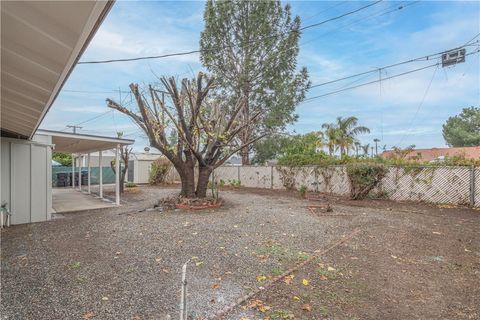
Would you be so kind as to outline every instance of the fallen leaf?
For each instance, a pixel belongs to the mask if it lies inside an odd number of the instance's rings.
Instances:
[[[297,296],[293,296],[293,300],[298,301],[301,299]]]
[[[312,308],[310,304],[303,304],[302,307],[303,310],[309,312],[311,312]]]
[[[90,311],[90,312],[85,313],[82,317],[84,320],[89,320],[93,318],[94,316],[95,318],[95,314],[94,313]]]
[[[161,261],[161,258],[156,258],[155,260],[157,263]]]
[[[214,283],[212,286],[212,289],[217,289],[221,286],[217,283]]]
[[[464,248],[464,251],[467,252],[471,252],[471,250]]]
[[[307,279],[303,279],[302,282],[302,283],[304,286],[308,286],[309,285],[309,281]]]
[[[259,306],[258,309],[260,312],[264,313],[271,309],[271,307],[269,306],[261,305],[263,306]]]
[[[326,276],[322,275],[320,277],[321,282],[322,281],[328,280],[328,278]]]
[[[431,233],[438,235],[442,235],[440,234],[442,233],[434,231],[434,232]]]
[[[330,271],[335,271],[336,269],[332,267],[328,267],[327,270]]]
[[[109,299],[109,298],[105,296],[106,297],[102,297],[103,302],[104,301],[108,301]]]
[[[392,258],[397,259],[397,256],[393,255],[391,255]]]
[[[203,265],[204,262],[202,261],[198,261],[200,262],[196,262],[195,264],[197,267]]]
[[[284,282],[287,284],[291,284],[293,280],[294,276],[295,275],[288,275],[290,276],[286,276],[284,279]]]
[[[260,282],[264,281],[268,278],[266,276],[262,275],[258,275],[256,278],[257,281]]]

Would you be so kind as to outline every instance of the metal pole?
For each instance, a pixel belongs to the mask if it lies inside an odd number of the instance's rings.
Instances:
[[[187,288],[186,273],[187,263],[183,264],[182,271],[182,283],[181,292],[180,313],[180,320],[187,320],[188,318],[187,303]]]
[[[87,177],[87,181],[88,188],[87,188],[89,195],[91,192],[91,157],[90,153],[88,153],[87,158],[88,166]]]
[[[273,184],[274,174],[273,169],[274,169],[272,164],[271,169],[270,177],[271,181],[271,189],[273,189]]]
[[[79,182],[78,180],[78,186],[80,191],[82,190],[81,186],[82,186],[81,176],[82,162],[82,156],[80,156],[78,157],[79,161],[79,165],[78,178]]]
[[[475,206],[475,184],[475,166],[472,165],[470,172],[470,206],[473,207]]]
[[[74,179],[75,181],[75,157],[72,153],[72,173],[71,178],[72,188],[75,188]]]
[[[99,154],[99,197],[102,198],[103,198],[103,179],[102,156],[102,152],[100,149]]]
[[[115,194],[116,204],[117,206],[120,205],[120,162],[119,151],[120,145],[117,145],[115,152],[115,172],[116,170],[115,181],[116,185],[115,186]]]

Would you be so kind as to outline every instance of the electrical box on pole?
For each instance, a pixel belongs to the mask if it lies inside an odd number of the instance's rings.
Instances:
[[[465,56],[466,52],[465,48],[461,48],[463,49],[458,49],[446,52],[442,54],[442,67],[446,67],[460,63],[466,62],[465,61]]]

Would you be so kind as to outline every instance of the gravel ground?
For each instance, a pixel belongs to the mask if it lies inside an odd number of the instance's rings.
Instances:
[[[375,208],[353,206],[338,199],[333,199],[333,213],[344,215],[325,217],[310,213],[304,206],[319,201],[302,200],[282,192],[270,192],[227,190],[220,193],[226,204],[220,209],[196,212],[180,211],[138,211],[152,206],[156,199],[174,195],[178,192],[175,188],[142,186],[135,191],[126,191],[121,207],[66,214],[61,218],[49,222],[14,226],[1,233],[2,290],[1,313],[3,319],[155,319],[178,317],[181,271],[182,265],[188,260],[188,301],[191,318],[203,318],[211,316],[224,307],[263,283],[263,276],[269,278],[313,255],[357,228],[378,236],[393,231],[402,233],[402,239],[407,239],[411,232],[420,242],[439,225],[438,232],[449,235],[449,226],[457,224],[477,231],[480,224],[480,215],[472,210],[403,206],[388,202],[375,203]],[[465,241],[471,241],[468,258],[477,259],[476,265],[470,260],[470,272],[478,277],[479,240],[474,238],[473,231],[461,234]],[[264,317],[258,310],[239,308],[226,317],[234,320],[248,314],[252,319]],[[429,250],[423,244],[409,250]],[[440,256],[438,247],[436,252],[429,252],[428,257]],[[384,236],[379,243],[396,240]],[[296,318],[305,318],[300,312]],[[458,250],[455,246],[447,250]]]

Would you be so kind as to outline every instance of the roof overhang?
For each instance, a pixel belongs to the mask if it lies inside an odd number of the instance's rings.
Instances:
[[[113,4],[113,1],[1,1],[1,129],[4,135],[20,138],[32,138],[35,132],[76,64]]]
[[[131,145],[136,141],[134,140],[101,136],[69,133],[58,131],[40,129],[35,133],[38,135],[44,135],[52,137],[52,143],[56,152],[76,154],[82,154],[105,150],[113,149],[120,145]]]

